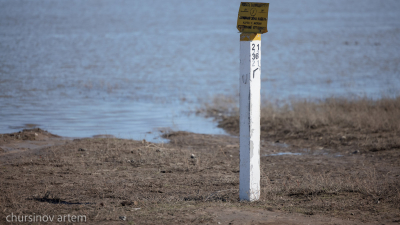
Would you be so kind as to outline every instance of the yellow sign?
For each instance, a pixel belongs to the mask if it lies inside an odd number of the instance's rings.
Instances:
[[[268,32],[267,27],[268,15],[269,3],[259,3],[245,2],[241,2],[239,10],[237,24],[237,28],[239,32],[246,33],[264,33]]]

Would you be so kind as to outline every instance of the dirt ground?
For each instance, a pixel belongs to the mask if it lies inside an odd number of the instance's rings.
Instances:
[[[331,112],[342,106],[343,110],[348,108],[336,102],[336,106],[304,103],[301,107],[282,110],[265,107],[262,111],[261,183],[262,187],[260,200],[256,202],[241,202],[238,197],[239,179],[239,142],[237,137],[238,117],[232,110],[228,114],[209,107],[207,112],[218,112],[215,117],[221,126],[233,134],[232,136],[197,134],[179,131],[163,134],[170,142],[162,144],[108,137],[68,139],[51,134],[38,128],[0,136],[0,215],[2,224],[8,223],[14,214],[29,222],[29,216],[51,215],[63,218],[71,217],[70,224],[79,223],[72,221],[72,216],[85,216],[86,224],[400,224],[400,166],[399,123],[395,123],[399,116],[400,107],[394,102],[391,107],[375,101],[374,106],[363,103],[363,107],[370,107],[365,115],[360,113],[353,103],[350,112]],[[327,119],[322,110],[331,107],[327,112],[340,115],[341,119],[334,117]],[[307,109],[306,117],[298,111]],[[366,121],[368,115],[373,122]],[[376,107],[387,113],[378,112]],[[42,221],[35,224],[49,224]]]

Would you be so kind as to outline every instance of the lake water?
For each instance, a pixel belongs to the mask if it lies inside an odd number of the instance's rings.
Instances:
[[[227,0],[211,1],[195,1],[61,0],[57,1],[49,0],[0,0],[0,133],[17,131],[31,123],[61,136],[87,137],[99,134],[109,134],[124,138],[152,140],[160,135],[157,130],[166,128],[213,134],[223,134],[214,121],[189,113],[199,107],[199,101],[207,101],[218,95],[237,95],[239,82],[239,34],[235,27],[240,1]],[[323,1],[311,0],[307,1],[270,1],[268,33],[262,35],[262,99],[279,102],[294,98],[319,99],[332,96],[364,96],[375,98],[400,94],[400,1]]]

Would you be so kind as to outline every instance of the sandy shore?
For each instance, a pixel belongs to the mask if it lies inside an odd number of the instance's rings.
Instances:
[[[398,102],[368,102],[344,102],[311,104],[305,103],[285,110],[264,107],[262,121],[261,174],[262,190],[260,202],[240,202],[238,197],[239,177],[239,144],[236,136],[209,135],[180,132],[167,133],[163,136],[171,141],[166,144],[106,137],[75,139],[66,139],[39,129],[24,130],[16,133],[0,135],[0,177],[1,181],[0,214],[2,223],[8,222],[13,215],[27,216],[34,215],[72,216],[84,216],[87,224],[327,224],[398,224],[400,220],[400,156],[398,124],[392,124],[398,117]],[[217,111],[219,124],[232,134],[236,134],[238,117],[233,113],[222,113],[209,106],[209,112]]]

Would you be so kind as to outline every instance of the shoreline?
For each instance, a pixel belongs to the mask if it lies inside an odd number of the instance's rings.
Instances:
[[[233,136],[198,134],[181,131],[165,133],[164,138],[170,139],[169,143],[161,143],[105,137],[74,139],[65,139],[37,128],[0,136],[0,178],[2,182],[0,190],[4,195],[0,196],[0,217],[3,222],[9,214],[46,215],[66,214],[86,216],[88,224],[189,224],[260,224],[269,222],[277,224],[398,224],[400,217],[400,148],[396,146],[399,139],[398,127],[394,121],[398,120],[399,98],[391,101],[376,102],[362,101],[356,102],[336,101],[317,103],[302,103],[290,109],[267,107],[262,108],[261,130],[261,196],[259,202],[239,202],[239,139]],[[238,117],[232,113],[217,118],[220,126],[235,135]],[[3,146],[20,147],[13,152]]]

